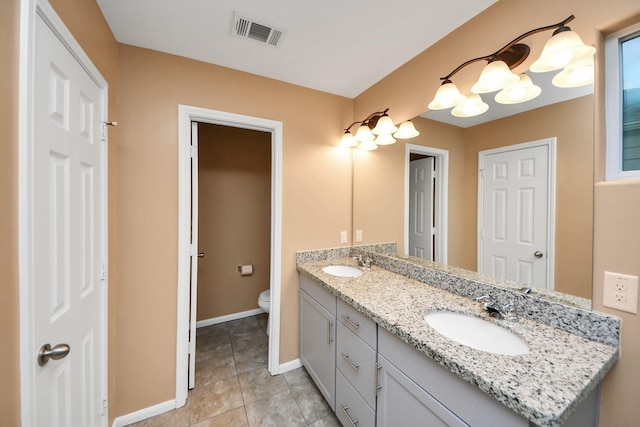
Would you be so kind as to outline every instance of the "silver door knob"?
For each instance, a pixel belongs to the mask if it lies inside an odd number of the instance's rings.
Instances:
[[[203,258],[205,257],[205,253],[201,252],[199,253],[198,254],[198,258]]]
[[[70,351],[69,345],[65,344],[59,344],[52,348],[49,343],[43,345],[38,353],[38,365],[43,366],[48,362],[50,358],[55,360],[59,360],[67,356]]]
[[[534,251],[534,256],[537,258],[541,258],[543,257],[543,253],[540,251],[536,251],[535,253]]]

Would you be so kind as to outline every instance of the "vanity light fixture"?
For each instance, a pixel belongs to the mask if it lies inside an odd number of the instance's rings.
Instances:
[[[395,138],[402,139],[412,138],[419,135],[411,121],[402,122],[398,128],[387,114],[389,107],[384,110],[372,113],[363,120],[353,122],[347,127],[339,144],[340,147],[352,148],[356,147],[363,150],[373,150],[377,149],[379,145],[389,145],[396,142]],[[350,130],[355,124],[360,124],[354,137]]]
[[[459,117],[469,117],[481,114],[488,110],[488,105],[477,95],[499,91],[495,96],[496,102],[504,104],[514,104],[528,101],[540,95],[541,89],[532,82],[530,77],[525,74],[516,74],[511,71],[526,60],[530,52],[530,46],[519,42],[534,34],[545,31],[554,30],[552,37],[547,41],[539,58],[530,67],[530,72],[545,72],[563,69],[554,77],[552,82],[555,86],[563,88],[581,86],[594,83],[593,60],[595,48],[584,44],[578,35],[566,25],[576,17],[572,15],[558,23],[534,29],[517,37],[496,52],[464,62],[447,75],[439,79],[443,81],[434,98],[428,105],[428,109],[435,110],[453,108],[452,115]],[[455,74],[470,64],[483,60],[489,62],[482,71],[478,81],[472,86],[470,95],[466,96],[461,93],[451,79]]]

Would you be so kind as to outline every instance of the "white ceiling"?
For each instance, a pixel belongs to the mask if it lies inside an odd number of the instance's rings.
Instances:
[[[354,98],[453,30],[495,2],[497,0],[326,0],[320,1],[284,0],[97,0],[100,7],[115,37],[118,42],[190,58],[350,98]],[[230,35],[234,11],[286,32],[278,48]]]

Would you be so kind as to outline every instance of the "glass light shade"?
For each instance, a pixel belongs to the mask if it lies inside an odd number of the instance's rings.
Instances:
[[[482,114],[489,109],[488,103],[487,105],[478,94],[472,93],[467,97],[467,101],[455,107],[451,112],[453,116],[460,117],[471,117],[476,116]]]
[[[552,84],[557,87],[564,88],[571,88],[588,85],[594,83],[594,61],[593,56],[588,56],[572,62],[560,72],[553,77]]]
[[[340,147],[349,148],[351,148],[357,146],[358,144],[354,137],[351,133],[347,131],[343,135],[339,144]]]
[[[540,58],[531,65],[530,71],[535,72],[545,72],[557,70],[565,67],[572,61],[583,57],[592,56],[596,52],[594,47],[585,45],[577,33],[567,30],[558,33],[552,36],[546,43],[540,56]]]
[[[502,104],[513,104],[525,102],[535,98],[540,95],[542,91],[539,86],[534,85],[530,77],[524,73],[519,76],[519,81],[513,84],[508,86],[496,94],[495,101]]]
[[[366,125],[361,125],[358,129],[355,136],[356,141],[363,142],[373,141],[375,137],[368,126]]]
[[[379,119],[376,125],[372,131],[373,135],[385,135],[383,134],[389,135],[397,131],[399,129],[395,125],[392,120],[389,116],[385,114],[381,117]]]
[[[391,134],[380,134],[373,142],[377,145],[390,145],[395,143],[396,141]]]
[[[365,141],[359,144],[357,148],[362,150],[369,151],[375,150],[379,147],[378,146],[373,140],[369,141]]]
[[[510,84],[517,82],[520,77],[512,72],[504,61],[496,60],[486,65],[481,73],[478,81],[472,86],[471,91],[476,94],[493,92],[504,88]]]
[[[415,128],[411,121],[406,121],[400,124],[399,129],[393,136],[399,139],[407,139],[417,137],[420,133]]]
[[[443,84],[439,87],[433,100],[427,105],[430,110],[438,110],[450,108],[455,106],[464,101],[464,95],[461,94],[455,84],[451,82]]]

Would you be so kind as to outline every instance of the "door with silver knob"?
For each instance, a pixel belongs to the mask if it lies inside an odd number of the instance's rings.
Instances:
[[[38,365],[43,366],[48,363],[49,359],[58,360],[62,359],[68,355],[70,351],[70,346],[66,344],[59,344],[52,348],[48,343],[43,345],[38,353]]]
[[[28,307],[25,314],[28,318],[23,348],[28,365],[22,370],[24,391],[23,426],[106,427],[108,423],[107,380],[106,299],[108,289],[106,191],[107,153],[106,82],[93,72],[91,64],[75,51],[71,35],[65,36],[65,30],[54,18],[44,16],[54,12],[40,9],[34,18],[33,72],[27,83],[33,87],[32,114],[29,123],[33,136],[29,144],[29,164],[24,171],[27,181],[25,199],[29,200],[25,223],[27,228],[24,259],[27,273]]]

